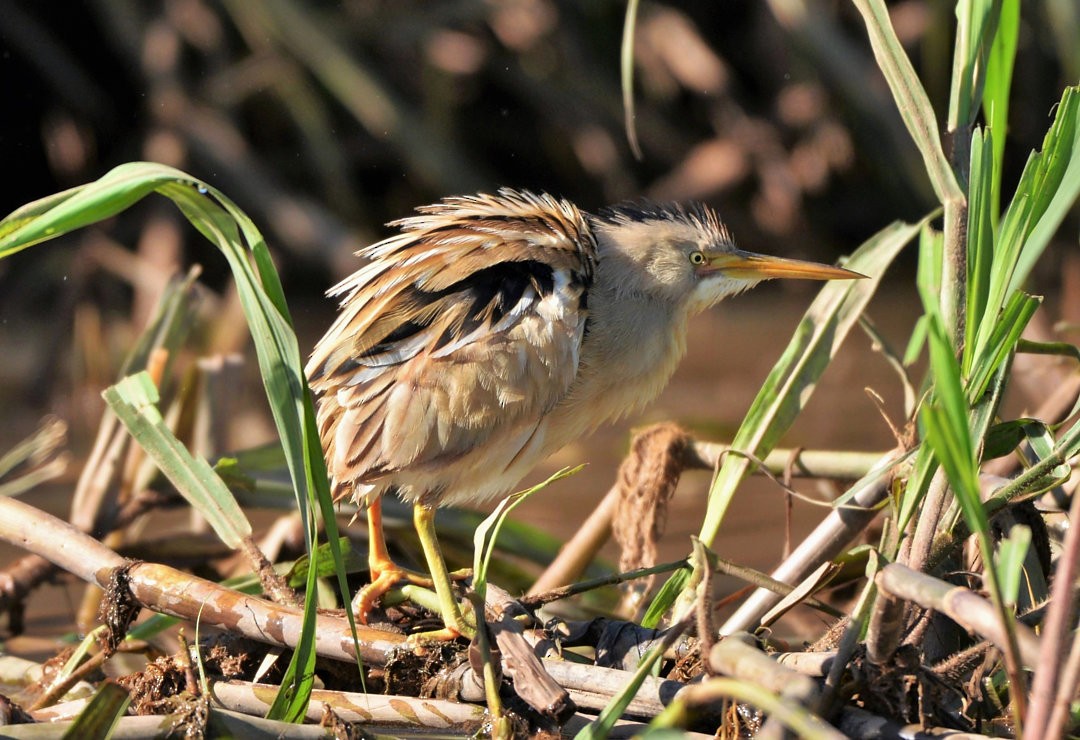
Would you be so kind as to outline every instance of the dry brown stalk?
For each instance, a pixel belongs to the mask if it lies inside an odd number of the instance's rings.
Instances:
[[[866,642],[867,658],[873,663],[880,666],[889,662],[899,648],[906,624],[905,620],[907,603],[881,592],[873,605],[867,631]]]
[[[823,677],[827,676],[838,654],[836,650],[816,651],[790,652],[778,654],[772,657],[779,665],[801,674],[816,677]]]
[[[636,434],[631,444],[631,450],[619,468],[616,487],[619,491],[619,502],[612,525],[612,533],[621,550],[619,570],[624,571],[656,565],[657,542],[662,537],[666,522],[668,502],[674,494],[683,469],[685,456],[692,441],[684,429],[673,423],[662,423],[650,427]],[[633,585],[634,595],[643,596],[651,586],[655,576],[651,576]]]
[[[486,621],[502,656],[505,674],[510,677],[519,697],[540,713],[558,721],[564,721],[577,710],[566,690],[554,681],[523,636],[523,628],[515,618],[527,613],[506,591],[488,583],[485,607]]]
[[[114,569],[127,566],[130,593],[138,603],[157,612],[228,630],[271,646],[294,647],[298,638],[303,615],[300,610],[242,594],[163,565],[148,563],[132,564],[68,524],[18,500],[0,499],[0,539],[47,557],[63,569],[88,582],[106,586]],[[547,659],[543,661],[544,669],[579,706],[601,710],[630,678],[628,672]],[[347,621],[343,617],[319,614],[316,629],[316,652],[323,657],[350,662],[354,660],[353,644]],[[404,644],[404,635],[357,626],[361,656],[366,665],[381,665]],[[629,709],[632,716],[655,716],[684,685],[675,681],[648,679]],[[468,693],[478,688],[461,687],[462,698],[468,701],[483,701],[483,690],[475,695]]]
[[[724,675],[757,684],[775,693],[780,693],[796,699],[805,706],[809,706],[817,694],[817,686],[810,677],[785,666],[756,647],[756,640],[748,633],[734,633],[715,645],[708,655],[708,666],[713,675]]]
[[[878,740],[932,740],[946,738],[957,740],[990,740],[990,736],[967,732],[958,732],[952,729],[939,727],[926,727],[919,725],[904,725],[856,707],[849,706],[841,710],[837,724],[838,729],[848,737],[863,738],[874,738]]]
[[[661,573],[668,573],[688,565],[688,559],[683,559],[650,567],[601,577],[533,594],[531,589],[528,595],[518,600],[526,609],[534,609],[551,602],[571,597],[607,585],[613,585],[644,576]]]
[[[806,709],[814,710],[819,694],[817,683],[808,676],[781,665],[778,661],[760,651],[756,646],[756,640],[748,633],[735,633],[714,646],[709,652],[708,666],[712,674],[728,676],[760,686]],[[780,724],[769,718],[758,735],[762,737],[784,737],[784,732]]]

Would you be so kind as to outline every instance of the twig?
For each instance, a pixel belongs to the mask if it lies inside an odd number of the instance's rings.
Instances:
[[[612,487],[570,540],[565,544],[556,558],[530,588],[528,595],[532,597],[551,591],[577,579],[610,536],[612,520],[619,501],[619,486]],[[788,469],[794,477],[825,478],[841,480],[853,480],[863,477],[881,461],[883,453],[818,450],[802,450],[795,454],[792,449],[778,448],[770,452],[762,461],[766,471],[775,475],[781,475]],[[687,469],[713,470],[718,460],[730,451],[730,446],[711,442],[695,441],[686,448],[684,463]]]
[[[553,680],[522,635],[522,626],[514,618],[525,613],[523,607],[511,598],[508,593],[488,582],[485,609],[486,620],[502,656],[504,673],[509,676],[519,697],[539,712],[557,721],[564,721],[577,710],[566,690]]]
[[[438,730],[471,733],[480,729],[487,717],[483,707],[444,700],[335,691],[314,689],[307,712],[307,720],[318,722],[328,708],[346,722],[362,722],[366,731],[399,732],[424,728]],[[272,703],[277,687],[268,685],[236,681],[213,681],[211,685],[211,694],[215,702],[228,709],[247,714],[264,715]]]
[[[869,614],[879,593],[874,581],[879,564],[877,556],[873,552],[866,571],[867,582],[850,618],[844,626],[836,652],[836,658],[828,666],[825,680],[817,710],[822,716],[833,717],[837,708],[842,702],[841,691],[844,675],[858,647],[863,628],[869,618]]]
[[[1080,496],[1074,493],[1069,514],[1070,527],[1056,567],[1047,615],[1043,627],[1039,669],[1035,674],[1031,691],[1031,703],[1024,732],[1031,737],[1057,737],[1062,735],[1067,712],[1076,687],[1061,681],[1066,652],[1066,641],[1075,642],[1072,631],[1075,620],[1077,597],[1076,581],[1080,563]]]
[[[656,574],[670,572],[686,566],[688,562],[686,558],[679,560],[601,577],[533,594],[530,589],[530,594],[518,600],[526,608],[531,610],[552,602],[584,593],[604,586],[615,585],[631,580]]]
[[[905,539],[905,551],[899,560],[914,570],[924,571],[936,537],[942,529],[940,525],[942,517],[950,500],[947,476],[943,469],[939,468],[934,475],[915,521],[915,531],[911,538]]]
[[[728,676],[753,683],[775,693],[779,693],[795,699],[806,707],[817,697],[817,684],[804,673],[797,672],[756,648],[754,638],[747,633],[736,633],[727,637],[712,648],[708,656],[708,667],[713,674]]]
[[[784,475],[788,470],[793,477],[820,478],[843,480],[856,480],[865,476],[881,462],[883,456],[890,454],[885,452],[862,452],[831,450],[812,450],[784,448],[776,448],[769,452],[762,461],[767,471],[775,475]],[[729,445],[708,442],[696,441],[688,448],[685,462],[688,469],[699,469],[712,470],[723,455],[732,449]]]
[[[892,464],[902,456],[901,452],[894,450],[878,460],[876,468],[881,471],[854,496],[851,505],[834,509],[771,575],[773,579],[789,584],[799,582],[823,562],[834,557],[878,515],[877,506],[887,495],[892,474]],[[750,629],[781,597],[767,590],[757,589],[720,628],[721,635]]]
[[[111,653],[100,651],[86,660],[83,664],[61,679],[47,686],[44,690],[27,709],[32,712],[42,709],[54,703],[64,696],[77,684],[85,679],[90,674],[97,670],[111,657]]]
[[[905,626],[906,603],[882,592],[874,602],[867,631],[866,642],[867,657],[871,663],[881,666],[890,662],[900,645]]]
[[[997,610],[985,599],[966,588],[954,585],[911,569],[901,564],[894,563],[886,566],[876,577],[879,589],[898,598],[912,601],[926,609],[932,609],[947,615],[958,624],[990,640],[1000,648],[1008,642],[1005,628],[998,618]],[[1040,641],[1031,629],[1019,623],[1015,627],[1020,656],[1024,666],[1032,670],[1039,666]]]
[[[560,588],[570,588],[564,584],[572,583],[579,577],[610,537],[613,518],[619,502],[619,488],[616,484],[608,492],[586,520],[579,527],[571,539],[564,544],[556,557],[529,589],[527,598],[537,598]]]
[[[844,740],[845,736],[793,700],[778,696],[751,683],[729,678],[715,678],[688,687],[671,703],[665,713],[653,723],[652,727],[666,728],[684,724],[688,708],[697,705],[708,705],[724,699],[733,699],[754,705],[796,732],[799,737],[811,740]]]
[[[227,629],[263,643],[283,647],[295,647],[303,616],[299,609],[279,605],[243,594],[163,565],[141,562],[127,569],[131,594],[138,603],[160,613]],[[128,564],[123,558],[70,525],[19,500],[0,498],[0,539],[27,550],[34,551],[88,583],[107,587],[112,570]],[[351,662],[355,660],[348,622],[344,618],[320,614],[316,631],[316,652],[322,656]],[[404,640],[403,635],[357,626],[361,655],[366,664],[384,664]]]
[[[891,720],[878,716],[859,708],[849,706],[841,710],[837,726],[847,737],[870,738],[877,740],[937,740],[950,737],[962,737],[966,740],[990,740],[989,736],[969,732],[959,733],[951,729],[932,727],[905,726]]]

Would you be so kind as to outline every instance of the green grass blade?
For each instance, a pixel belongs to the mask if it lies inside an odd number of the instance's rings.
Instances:
[[[1000,9],[1000,0],[961,0],[956,7],[957,27],[949,107],[948,130],[955,131],[973,125],[981,103],[988,56],[996,31]]]
[[[587,725],[575,736],[575,740],[603,740],[608,736],[646,679],[651,676],[655,665],[685,629],[688,622],[670,627],[661,642],[648,651],[642,659],[634,673],[623,689],[607,704],[595,721]]]
[[[897,502],[896,523],[896,531],[904,532],[918,509],[926,494],[933,477],[938,470],[938,462],[932,451],[926,444],[919,446],[913,465],[912,472],[908,477],[902,494]],[[883,550],[884,554],[891,559],[896,557],[898,550],[890,547]],[[898,547],[900,543],[897,538],[890,543]]]
[[[943,279],[942,274],[944,242],[942,233],[929,225],[929,221],[925,221],[919,235],[919,255],[916,279],[916,286],[924,305],[928,306],[938,303],[938,297],[942,290]]]
[[[845,736],[807,708],[775,691],[743,679],[723,677],[706,678],[700,686],[707,688],[717,704],[720,697],[727,697],[741,704],[752,706],[782,725],[787,732],[781,733],[804,740],[842,740]],[[650,730],[640,737],[647,740],[677,736],[665,734],[674,726],[682,725],[687,712],[683,699],[677,697],[650,723]]]
[[[297,492],[306,493],[309,476],[304,471],[303,417],[314,410],[306,408],[301,358],[295,335],[292,331],[281,288],[273,268],[266,245],[253,223],[224,194],[178,170],[154,163],[131,163],[119,166],[97,181],[25,206],[0,223],[0,258],[114,215],[155,191],[171,198],[195,227],[222,250],[232,269],[257,352],[267,394]],[[257,270],[248,259],[249,253],[255,258]],[[307,496],[300,496],[300,504],[305,507]]]
[[[970,165],[967,258],[968,277],[967,286],[967,319],[965,327],[964,357],[962,367],[965,373],[970,371],[977,341],[977,332],[986,310],[994,258],[994,226],[995,220],[992,201],[992,186],[998,179],[993,156],[994,131],[976,128],[972,136]]]
[[[907,368],[914,364],[919,358],[925,345],[927,329],[927,317],[924,314],[917,319],[906,347],[902,361],[903,365]]]
[[[664,616],[690,582],[691,570],[687,568],[681,568],[673,573],[657,593],[642,618],[642,627],[655,628],[659,626]]]
[[[0,222],[0,259],[37,244],[113,216],[131,206],[154,189],[153,185],[137,165],[120,165],[98,181],[38,200],[17,210]],[[189,177],[187,182],[195,182]]]
[[[523,491],[518,492],[502,500],[496,508],[475,530],[474,539],[473,588],[482,600],[486,598],[486,587],[489,568],[501,528],[506,518],[514,509],[528,498],[554,482],[575,474],[583,468],[584,464],[571,468],[564,468],[558,471],[542,482]]]
[[[250,535],[252,530],[249,522],[230,492],[205,459],[194,456],[183,446],[166,425],[157,407],[158,393],[149,375],[144,371],[124,379],[104,391],[103,395],[111,410],[182,496],[203,515],[222,541],[231,548],[238,548],[243,538]]]
[[[1042,457],[1024,472],[1007,484],[996,490],[986,503],[990,512],[996,511],[1007,503],[1030,499],[1053,487],[1065,483],[1072,471],[1067,462],[1080,452],[1080,424],[1074,424],[1054,446],[1052,453]],[[1063,469],[1067,472],[1063,477],[1057,474]]]
[[[928,97],[898,39],[883,0],[853,0],[865,23],[875,58],[885,77],[907,128],[921,154],[934,191],[941,203],[951,200],[962,200],[964,196],[942,148],[936,118]]]
[[[998,224],[1000,209],[1001,174],[1006,137],[1012,77],[1019,33],[1020,0],[1002,0],[996,33],[989,53],[982,100],[984,115],[989,131],[993,133],[992,159],[994,176],[990,188],[989,206],[991,221],[995,229]]]
[[[307,573],[303,620],[303,627],[292,657],[280,682],[280,687],[266,716],[267,719],[285,721],[298,724],[304,722],[310,700],[311,691],[314,687],[314,671],[316,659],[314,626],[317,613],[317,568],[309,567]],[[354,640],[356,639],[355,626],[350,618]],[[314,550],[314,542],[309,542],[309,552]],[[346,613],[352,612],[347,608]]]
[[[922,417],[927,445],[932,448],[946,475],[969,530],[976,536],[983,561],[983,582],[991,597],[1008,640],[1005,651],[1006,669],[1014,692],[1022,693],[1024,680],[1019,670],[1017,638],[1013,628],[1014,618],[1003,597],[1001,575],[998,571],[990,533],[989,517],[981,497],[979,482],[978,455],[969,426],[967,397],[960,374],[960,368],[939,317],[935,314],[932,319],[930,335],[931,372],[934,382],[934,401],[923,408]]]
[[[1003,602],[1012,608],[1017,604],[1023,579],[1025,564],[1032,538],[1032,533],[1029,527],[1022,525],[1015,525],[1010,530],[1007,537],[1000,542],[996,555],[997,569],[1000,577]]]
[[[334,576],[336,572],[335,559],[328,543],[323,543],[316,549],[313,563],[310,554],[304,554],[295,561],[285,577],[289,587],[298,588],[305,585],[310,564],[315,566],[317,578],[324,578]],[[351,547],[351,541],[346,537],[340,537],[338,543],[340,550],[344,557],[348,573],[359,573],[367,568],[366,553],[359,552]]]
[[[1045,249],[1080,196],[1080,87],[1069,87],[1064,93],[1048,137],[1052,148],[1049,156],[1044,158],[1047,170],[1041,201],[1045,205],[1024,241],[1010,285],[1014,290],[1022,286],[1034,265]]]
[[[281,287],[275,276],[266,284],[264,269],[256,270],[247,258],[248,247],[255,254],[257,263],[264,265],[269,261],[264,242],[252,223],[221,193],[202,187],[185,187],[182,181],[172,180],[159,185],[159,190],[173,201],[196,228],[221,249],[232,269],[241,302],[254,342],[261,373],[270,407],[286,454],[286,460],[302,512],[308,507],[312,481],[305,468],[304,418],[314,410],[305,408],[305,384],[299,347],[287,313],[283,309]]]
[[[968,386],[968,396],[973,403],[985,393],[991,379],[1001,365],[1014,354],[1022,332],[1041,303],[1041,299],[1016,291],[994,325],[985,346],[981,348],[975,360]]]
[[[40,215],[54,208],[61,203],[76,194],[84,186],[78,186],[71,189],[50,195],[20,207],[3,219],[0,223],[0,243],[4,243],[7,236],[11,234],[37,219]],[[29,246],[36,242],[29,241],[24,243],[13,243],[0,252],[0,258],[4,257]],[[52,238],[50,236],[46,236],[42,239]]]
[[[104,740],[112,736],[117,724],[125,714],[131,698],[127,690],[114,682],[105,682],[61,737],[73,740]]]
[[[1049,428],[1039,420],[1028,420],[1023,425],[1024,439],[1028,444],[1032,453],[1040,460],[1049,458],[1053,453],[1057,443]],[[1068,477],[1071,471],[1070,466],[1063,462],[1048,473],[1059,479]]]
[[[1000,222],[994,250],[995,256],[984,316],[978,330],[979,344],[985,344],[995,324],[998,312],[1006,303],[1012,292],[1024,284],[1032,267],[1061,223],[1066,211],[1075,203],[1080,192],[1080,171],[1078,114],[1080,110],[1080,88],[1073,87],[1065,89],[1054,120],[1044,140],[1042,150],[1031,155],[1023,171],[1014,196]]]
[[[939,317],[935,315],[931,320],[929,341],[932,375],[934,379],[934,401],[923,407],[922,415],[926,440],[945,470],[958,502],[972,532],[986,536],[989,531],[988,520],[981,501],[978,477],[978,461],[969,426],[967,395],[963,386],[959,366]]]

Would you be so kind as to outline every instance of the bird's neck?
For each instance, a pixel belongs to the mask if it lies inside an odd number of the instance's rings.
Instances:
[[[581,351],[579,372],[567,398],[555,412],[552,442],[556,444],[571,440],[607,421],[638,411],[662,391],[686,351],[686,327],[689,316],[685,310],[673,309],[670,305],[646,293],[635,293],[613,288],[611,283],[598,275],[588,295],[589,316]],[[602,258],[597,270],[603,270]]]
[[[665,383],[686,351],[686,330],[688,312],[648,294],[598,288],[589,293],[588,341],[583,346],[583,359],[595,360],[607,374],[626,380],[657,376],[658,382]]]

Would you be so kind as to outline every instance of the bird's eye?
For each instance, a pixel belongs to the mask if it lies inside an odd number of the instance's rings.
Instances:
[[[689,261],[694,265],[700,265],[705,264],[706,260],[705,256],[702,252],[698,251],[694,251],[689,254]]]

